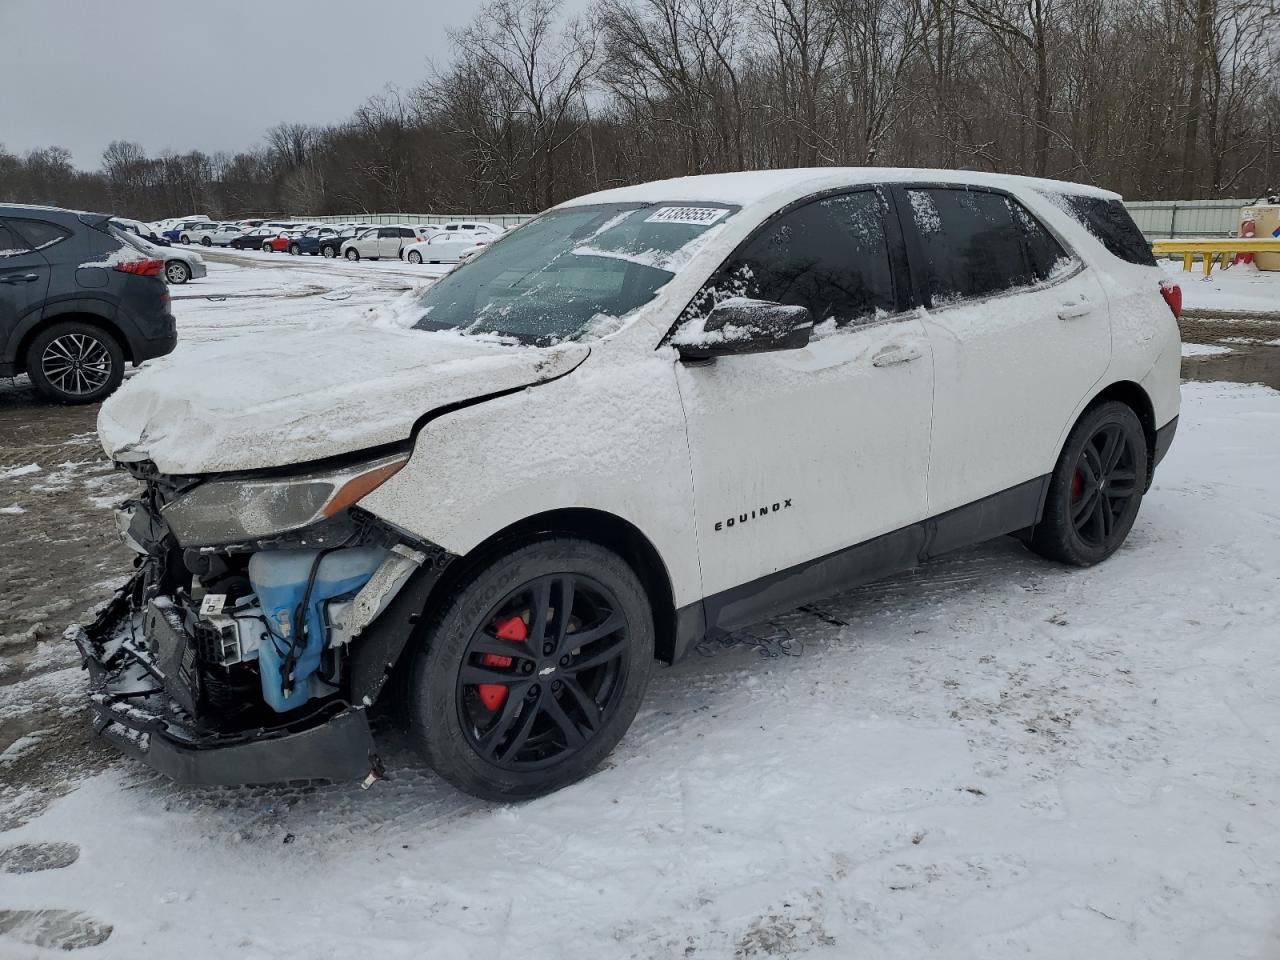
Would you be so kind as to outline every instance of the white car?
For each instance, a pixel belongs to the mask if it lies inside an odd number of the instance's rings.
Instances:
[[[228,246],[237,237],[244,233],[244,229],[238,224],[205,221],[187,225],[180,230],[179,241],[185,244],[199,244],[205,246]]]
[[[400,257],[406,246],[426,239],[427,235],[423,228],[402,224],[392,224],[373,227],[343,242],[340,248],[340,254],[348,260],[357,261],[363,258],[374,260],[385,258],[392,259]]]
[[[156,226],[124,218],[112,218],[112,225],[130,235],[129,241],[150,256],[164,261],[163,274],[167,282],[173,285],[182,285],[193,279],[200,279],[207,276],[207,267],[202,257],[196,252],[169,245],[167,241],[162,245],[151,242],[156,233]]]
[[[497,223],[481,221],[454,221],[439,226],[437,230],[446,234],[473,235],[486,234],[499,237],[506,229]]]
[[[1013,533],[1040,555],[1081,567],[1103,561],[1122,545],[1178,422],[1180,300],[1116,195],[1076,184],[960,171],[834,168],[726,174],[656,182],[584,196],[543,213],[417,295],[414,326],[255,337],[250,350],[235,340],[198,344],[148,366],[102,405],[98,426],[106,454],[146,485],[120,521],[139,571],[92,625],[70,631],[92,674],[97,730],[168,775],[204,783],[377,776],[366,708],[396,689],[426,761],[453,784],[482,797],[509,800],[536,796],[588,775],[622,737],[640,704],[655,660],[674,661],[705,636],[722,636],[824,596],[977,542]],[[661,752],[661,738],[635,748]]]
[[[480,249],[499,238],[502,234],[478,233],[445,233],[441,232],[421,241],[404,246],[402,255],[405,260],[414,264],[451,264],[460,262]]]

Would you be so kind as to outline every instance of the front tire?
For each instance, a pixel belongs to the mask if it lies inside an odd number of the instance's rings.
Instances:
[[[1087,411],[1070,433],[1051,478],[1042,519],[1033,532],[1028,545],[1037,553],[1055,561],[1083,567],[1094,565],[1111,556],[1123,544],[1138,514],[1148,475],[1148,449],[1142,425],[1134,411],[1125,404],[1110,400]]]
[[[37,390],[48,399],[67,404],[86,404],[101,401],[118,387],[123,377],[124,357],[120,344],[112,336],[97,328],[81,322],[63,322],[53,324],[35,337],[27,350],[26,369]]]
[[[640,706],[654,659],[654,628],[650,603],[635,572],[620,556],[593,543],[567,537],[534,542],[488,562],[444,603],[412,663],[407,688],[410,729],[427,762],[444,778],[468,793],[490,800],[525,800],[548,793],[587,776],[623,737]]]
[[[301,254],[300,247],[296,244],[291,244],[288,249],[288,252],[290,255],[297,256]]]
[[[179,237],[179,241],[184,244],[190,244],[190,238],[187,234],[183,234]]]
[[[360,260],[360,254],[355,248],[349,248],[344,255],[346,259],[351,262],[356,262]]]
[[[415,264],[422,264],[422,258],[421,253],[415,250],[411,250],[407,256],[408,262]]]

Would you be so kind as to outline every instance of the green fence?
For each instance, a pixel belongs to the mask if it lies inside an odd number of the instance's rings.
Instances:
[[[1202,237],[1207,238],[1234,236],[1238,233],[1241,208],[1253,204],[1253,198],[1241,199],[1179,201],[1126,201],[1125,206],[1148,240]]]

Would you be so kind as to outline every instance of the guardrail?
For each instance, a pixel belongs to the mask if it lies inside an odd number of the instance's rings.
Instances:
[[[1203,258],[1203,269],[1205,276],[1210,276],[1215,262],[1220,259],[1223,267],[1227,266],[1229,258],[1238,253],[1280,253],[1280,239],[1268,238],[1235,238],[1228,237],[1219,239],[1187,239],[1157,240],[1152,243],[1153,253],[1158,256],[1182,256],[1184,271],[1191,271],[1194,256],[1199,253]]]

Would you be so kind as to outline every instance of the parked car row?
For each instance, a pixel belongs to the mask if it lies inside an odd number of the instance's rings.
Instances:
[[[319,224],[303,221],[248,219],[234,222],[220,222],[204,216],[189,216],[150,224],[128,221],[128,229],[157,245],[191,245],[317,256],[332,259],[341,257],[351,261],[398,258],[416,264],[454,264],[473,255],[506,231],[500,224],[484,221],[458,221],[445,224],[379,224],[357,223]]]

